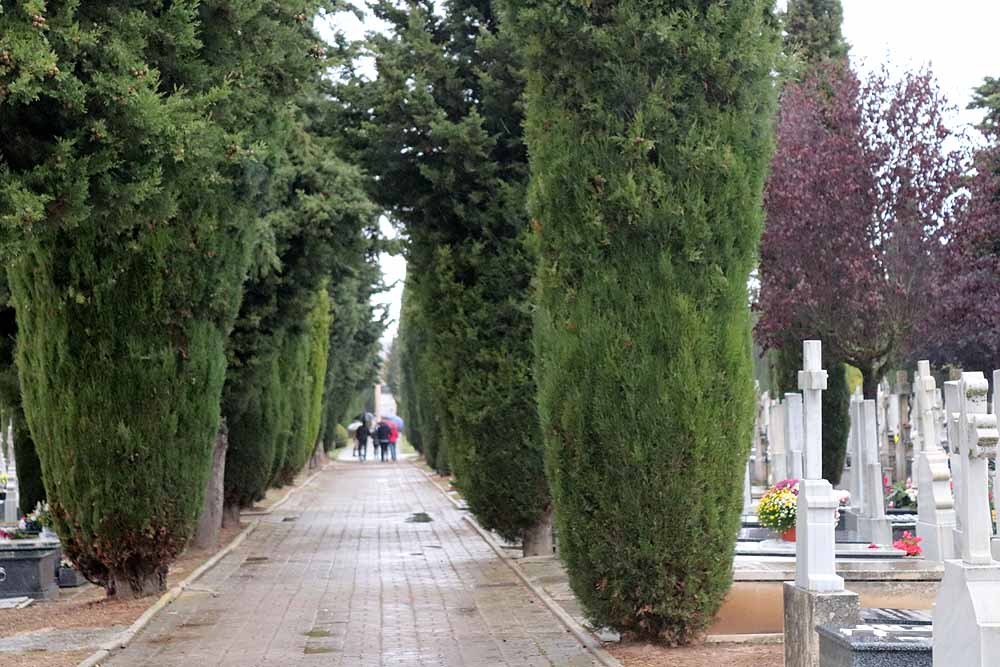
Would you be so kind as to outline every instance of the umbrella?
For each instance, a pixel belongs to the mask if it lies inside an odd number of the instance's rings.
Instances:
[[[353,421],[348,425],[347,429],[348,433],[353,435],[362,425],[359,421]]]
[[[392,415],[394,416],[387,416],[385,419],[394,423],[399,431],[404,431],[404,421],[400,417]]]

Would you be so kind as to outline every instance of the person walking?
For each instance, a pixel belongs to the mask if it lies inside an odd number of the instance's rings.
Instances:
[[[360,425],[355,432],[357,456],[361,462],[366,461],[367,443],[369,435],[369,430],[368,423],[363,413],[358,419]]]
[[[397,457],[397,443],[399,436],[399,430],[395,421],[391,420],[387,420],[390,427],[389,446],[392,461],[396,463]]]
[[[378,424],[376,431],[376,438],[380,452],[381,459],[382,463],[386,461],[390,445],[391,428],[386,420],[382,420]]]

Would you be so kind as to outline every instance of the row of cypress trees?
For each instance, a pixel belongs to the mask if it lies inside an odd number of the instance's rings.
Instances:
[[[439,13],[431,1],[375,3],[374,13],[390,27],[389,33],[375,36],[368,43],[379,76],[372,81],[356,75],[343,98],[357,156],[366,169],[379,177],[371,195],[406,233],[408,270],[402,319],[402,407],[408,421],[408,435],[438,471],[453,471],[470,507],[484,525],[511,540],[523,540],[526,553],[552,551],[546,528],[551,503],[544,473],[542,438],[536,411],[532,345],[531,282],[535,262],[524,203],[528,174],[521,98],[524,86],[517,46],[502,30],[493,4],[479,0],[450,0]]]
[[[158,0],[90,2],[30,0],[3,4],[0,13],[0,240],[16,321],[16,360],[21,400],[63,550],[89,579],[104,586],[109,594],[145,594],[162,589],[167,567],[188,541],[199,513],[220,415],[229,421],[231,448],[227,466],[226,499],[246,505],[274,483],[288,480],[307,459],[319,435],[324,396],[346,383],[345,376],[327,376],[333,335],[352,339],[369,326],[371,307],[362,302],[373,290],[374,215],[357,170],[339,160],[320,93],[321,75],[333,57],[312,27],[315,14],[335,9],[327,1]],[[370,367],[372,345],[352,360]]]

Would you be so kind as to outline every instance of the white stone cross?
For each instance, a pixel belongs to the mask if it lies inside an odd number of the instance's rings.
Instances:
[[[961,460],[962,493],[960,511],[962,518],[962,561],[972,565],[988,565],[993,562],[991,551],[992,523],[988,494],[988,459],[996,458],[997,444],[1000,437],[997,427],[997,416],[987,413],[988,382],[982,372],[964,372],[960,381],[961,397],[961,410],[959,424],[959,441]]]
[[[805,341],[803,347],[804,370],[799,372],[799,385],[805,395],[803,420],[805,437],[806,465],[806,478],[800,479],[796,521],[796,587],[814,592],[829,593],[844,590],[843,579],[835,573],[835,523],[839,500],[828,481],[821,479],[822,445],[822,392],[826,387],[827,374],[821,367],[821,341]]]
[[[798,385],[803,394],[804,414],[805,468],[805,479],[822,479],[822,393],[827,387],[827,372],[821,368],[821,342],[817,340],[803,342],[803,360],[804,370],[798,371]]]

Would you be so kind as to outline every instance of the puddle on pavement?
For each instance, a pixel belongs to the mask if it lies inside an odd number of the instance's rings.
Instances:
[[[320,647],[306,647],[303,652],[307,655],[320,654],[324,654],[335,653],[336,649],[332,648]]]
[[[416,512],[418,513],[413,513],[410,517],[406,519],[406,523],[423,523],[432,522],[433,520],[427,513],[423,512]]]
[[[324,630],[312,630],[303,634],[306,636],[313,638],[327,638],[332,636],[331,632]]]

